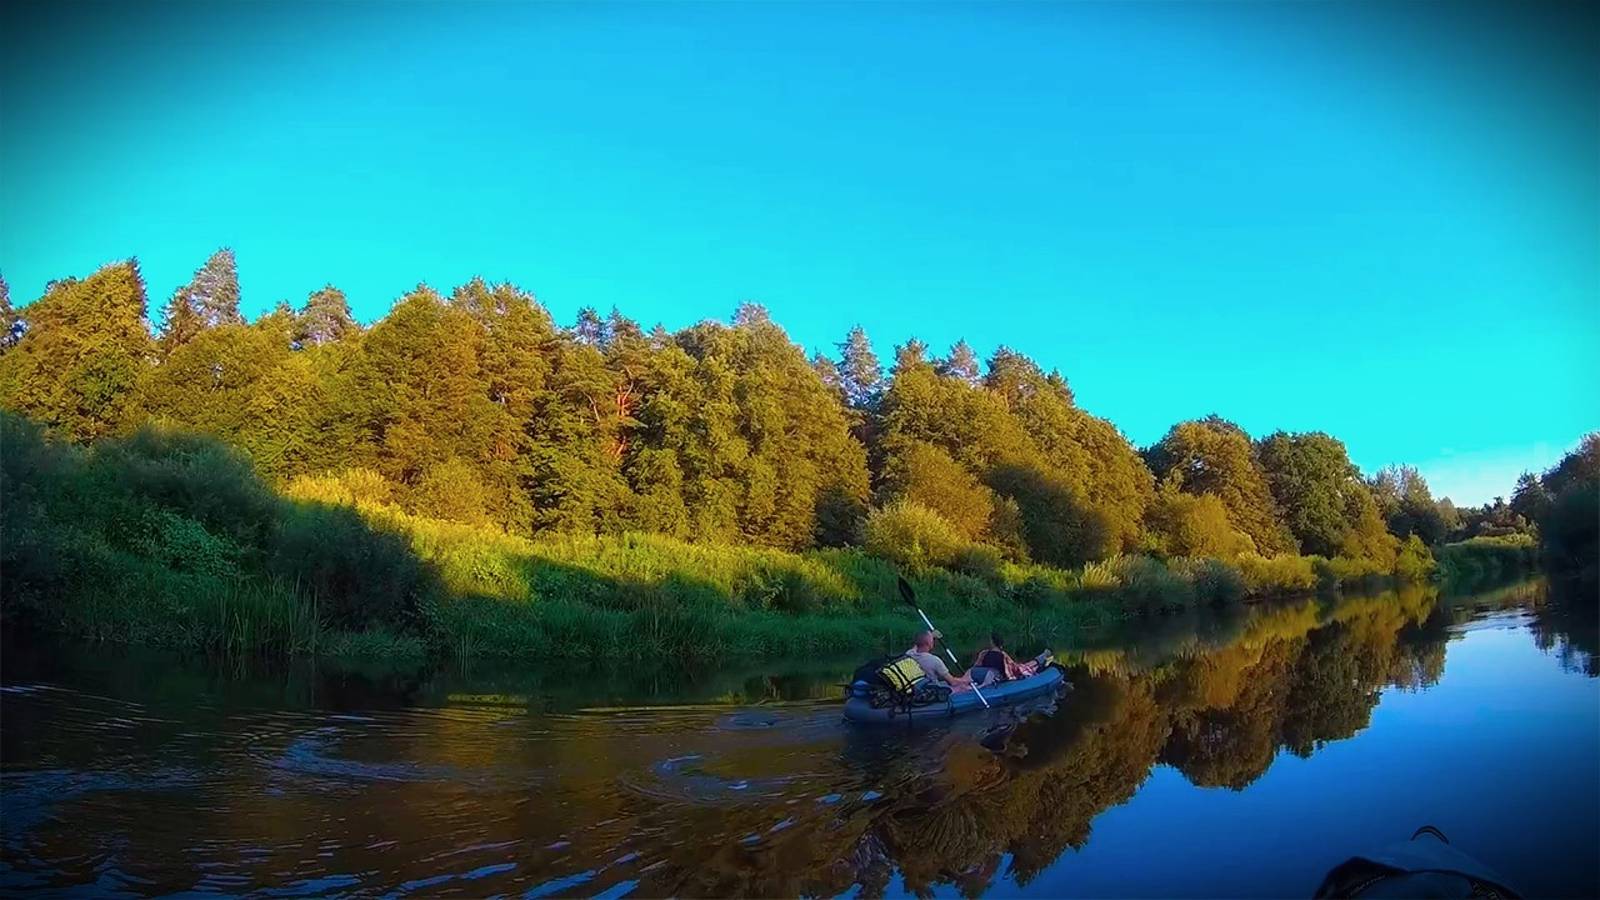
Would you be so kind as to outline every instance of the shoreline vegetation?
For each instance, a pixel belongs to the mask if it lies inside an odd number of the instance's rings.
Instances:
[[[1390,580],[1483,584],[1543,568],[1594,578],[1600,438],[1593,434],[1548,474],[1524,477],[1512,499],[1469,510],[1433,498],[1416,470],[1399,466],[1365,477],[1333,436],[1279,432],[1257,440],[1218,416],[1179,423],[1152,447],[1137,449],[1110,423],[1079,409],[1065,378],[1002,346],[983,366],[963,341],[937,360],[915,339],[900,347],[886,373],[859,327],[839,345],[839,357],[807,356],[757,305],[741,305],[730,325],[707,321],[672,334],[587,310],[563,329],[525,291],[475,280],[445,296],[420,286],[369,328],[356,323],[337,288],[245,322],[231,253],[221,251],[172,297],[153,328],[136,263],[111,264],[85,279],[53,281],[42,298],[16,310],[0,287],[0,609],[5,619],[100,640],[184,647],[229,654],[418,655],[708,663],[787,655],[879,652],[905,644],[916,625],[893,598],[896,573],[908,575],[937,623],[960,644],[997,629],[1028,645],[1128,618]]]

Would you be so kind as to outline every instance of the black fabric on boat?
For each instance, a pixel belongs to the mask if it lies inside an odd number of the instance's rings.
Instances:
[[[894,654],[881,656],[870,659],[857,668],[852,676],[851,683],[862,682],[872,687],[887,690],[891,687],[883,678],[881,671],[883,667],[898,658],[901,654]]]
[[[991,669],[998,673],[997,681],[1004,681],[1009,680],[1006,675],[1006,668],[1004,662],[1004,653],[996,649],[988,649],[981,655],[976,665]]]

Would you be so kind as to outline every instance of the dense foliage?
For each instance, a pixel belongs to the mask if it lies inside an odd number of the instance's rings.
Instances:
[[[382,476],[393,503],[410,512],[529,535],[647,533],[793,549],[861,543],[868,510],[910,500],[938,515],[966,542],[985,544],[1009,559],[1070,567],[1132,551],[1170,555],[1304,552],[1391,560],[1393,549],[1373,527],[1375,502],[1337,441],[1324,435],[1275,435],[1260,443],[1217,417],[1180,424],[1142,457],[1113,425],[1078,408],[1066,379],[1003,347],[983,367],[964,341],[935,361],[917,341],[900,348],[887,376],[863,330],[851,329],[835,358],[808,358],[757,305],[740,306],[730,326],[708,321],[673,334],[584,309],[571,328],[558,327],[530,294],[476,279],[446,295],[418,286],[368,329],[355,322],[343,294],[330,285],[313,293],[299,312],[282,304],[249,324],[242,318],[235,257],[220,250],[166,303],[152,332],[142,280],[134,262],[109,265],[86,279],[54,281],[41,299],[6,314],[8,343],[0,360],[0,404],[78,442],[128,433],[149,420],[215,436],[244,451],[270,484],[360,467]],[[1401,538],[1419,530],[1411,520],[1379,508]]]
[[[330,285],[313,293],[299,311],[282,304],[249,323],[242,317],[235,259],[226,249],[210,258],[149,324],[144,286],[135,262],[110,264],[87,278],[53,281],[35,302],[13,309],[1,282],[0,406],[42,425],[53,440],[95,445],[70,465],[89,473],[112,471],[128,456],[189,458],[202,446],[178,433],[211,435],[237,451],[229,471],[194,469],[196,503],[205,478],[240,478],[251,467],[267,485],[215,522],[161,496],[156,515],[185,517],[164,540],[196,550],[216,538],[226,565],[283,574],[328,552],[321,537],[295,541],[292,522],[320,514],[273,498],[319,479],[351,504],[394,517],[455,523],[481,536],[543,541],[650,534],[675,542],[791,551],[853,546],[913,570],[945,569],[1012,587],[1066,576],[1015,575],[1024,571],[1112,572],[1118,585],[1160,586],[1167,574],[1221,596],[1237,593],[1196,560],[1219,559],[1246,584],[1325,585],[1375,575],[1424,576],[1433,567],[1429,548],[1479,519],[1433,499],[1415,469],[1392,469],[1365,481],[1338,440],[1325,434],[1274,434],[1258,441],[1218,416],[1179,424],[1142,454],[1111,424],[1080,409],[1065,378],[1004,347],[982,365],[963,341],[935,360],[917,340],[900,347],[887,374],[862,329],[851,329],[834,357],[806,355],[758,305],[742,304],[729,324],[707,321],[673,333],[585,308],[571,327],[559,327],[529,293],[476,279],[445,295],[419,285],[369,328],[357,323],[342,292]],[[1592,543],[1593,466],[1565,466],[1529,483],[1504,510],[1513,527],[1537,518],[1554,553]],[[86,512],[81,527],[61,511],[95,505],[67,490],[22,508],[124,552],[129,528]],[[328,597],[360,585],[317,576],[296,589]],[[6,554],[36,539],[6,510]],[[32,441],[9,421],[6,451]],[[237,500],[221,480],[210,489],[219,503]],[[262,535],[231,533],[252,515]],[[197,564],[168,547],[175,571]],[[405,619],[379,609],[378,621]]]
[[[809,652],[883,651],[908,640],[915,624],[894,601],[897,574],[910,572],[923,602],[951,635],[970,642],[997,626],[1020,639],[1049,641],[1084,624],[1103,624],[1126,616],[1308,589],[1317,581],[1310,560],[1291,556],[1237,567],[1215,560],[1124,558],[1071,570],[1007,562],[992,548],[965,540],[933,511],[904,500],[870,514],[867,530],[870,555],[855,549],[787,550],[686,541],[663,535],[594,536],[553,533],[532,541],[497,528],[414,516],[392,502],[393,484],[371,469],[297,478],[279,493],[258,480],[243,455],[212,438],[153,426],[83,447],[47,437],[35,424],[0,412],[0,527],[0,597],[8,618],[98,638],[239,652],[442,650],[459,655],[695,662]]]
[[[376,528],[350,507],[292,504],[257,480],[247,459],[213,439],[152,428],[83,449],[46,439],[36,426],[10,415],[0,413],[0,505],[5,537],[0,546],[1,591],[7,615],[95,637],[235,650],[314,650],[322,631],[415,631],[429,599],[437,595],[435,575],[415,555],[404,537]]]

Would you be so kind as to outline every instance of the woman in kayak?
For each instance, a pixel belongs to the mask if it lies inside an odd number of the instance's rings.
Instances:
[[[1024,663],[1018,663],[1004,649],[1002,636],[996,632],[991,634],[991,645],[979,651],[975,657],[969,673],[981,688],[994,681],[1016,680],[1034,675],[1050,662],[1052,657],[1047,649],[1037,657]]]

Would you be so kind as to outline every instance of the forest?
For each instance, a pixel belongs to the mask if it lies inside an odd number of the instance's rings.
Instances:
[[[811,649],[860,649],[906,629],[884,604],[895,571],[913,573],[960,628],[1000,617],[1039,637],[1077,621],[1387,577],[1484,579],[1545,564],[1594,578],[1600,437],[1592,434],[1551,472],[1525,475],[1509,501],[1459,510],[1407,466],[1364,475],[1331,434],[1277,432],[1257,439],[1218,415],[1175,424],[1154,446],[1136,448],[1113,424],[1078,407],[1066,378],[1003,346],[982,363],[964,341],[938,356],[916,339],[896,348],[886,367],[859,326],[829,354],[807,355],[758,304],[741,304],[728,324],[708,320],[675,332],[586,308],[564,328],[524,289],[475,279],[445,294],[420,285],[366,326],[332,285],[246,321],[232,251],[219,250],[158,310],[151,310],[136,260],[53,282],[33,302],[15,307],[0,281],[0,410],[6,411],[1,489],[6,611],[102,639],[309,650],[328,634],[365,635],[372,653],[421,642],[463,653],[774,653],[798,640]]]

